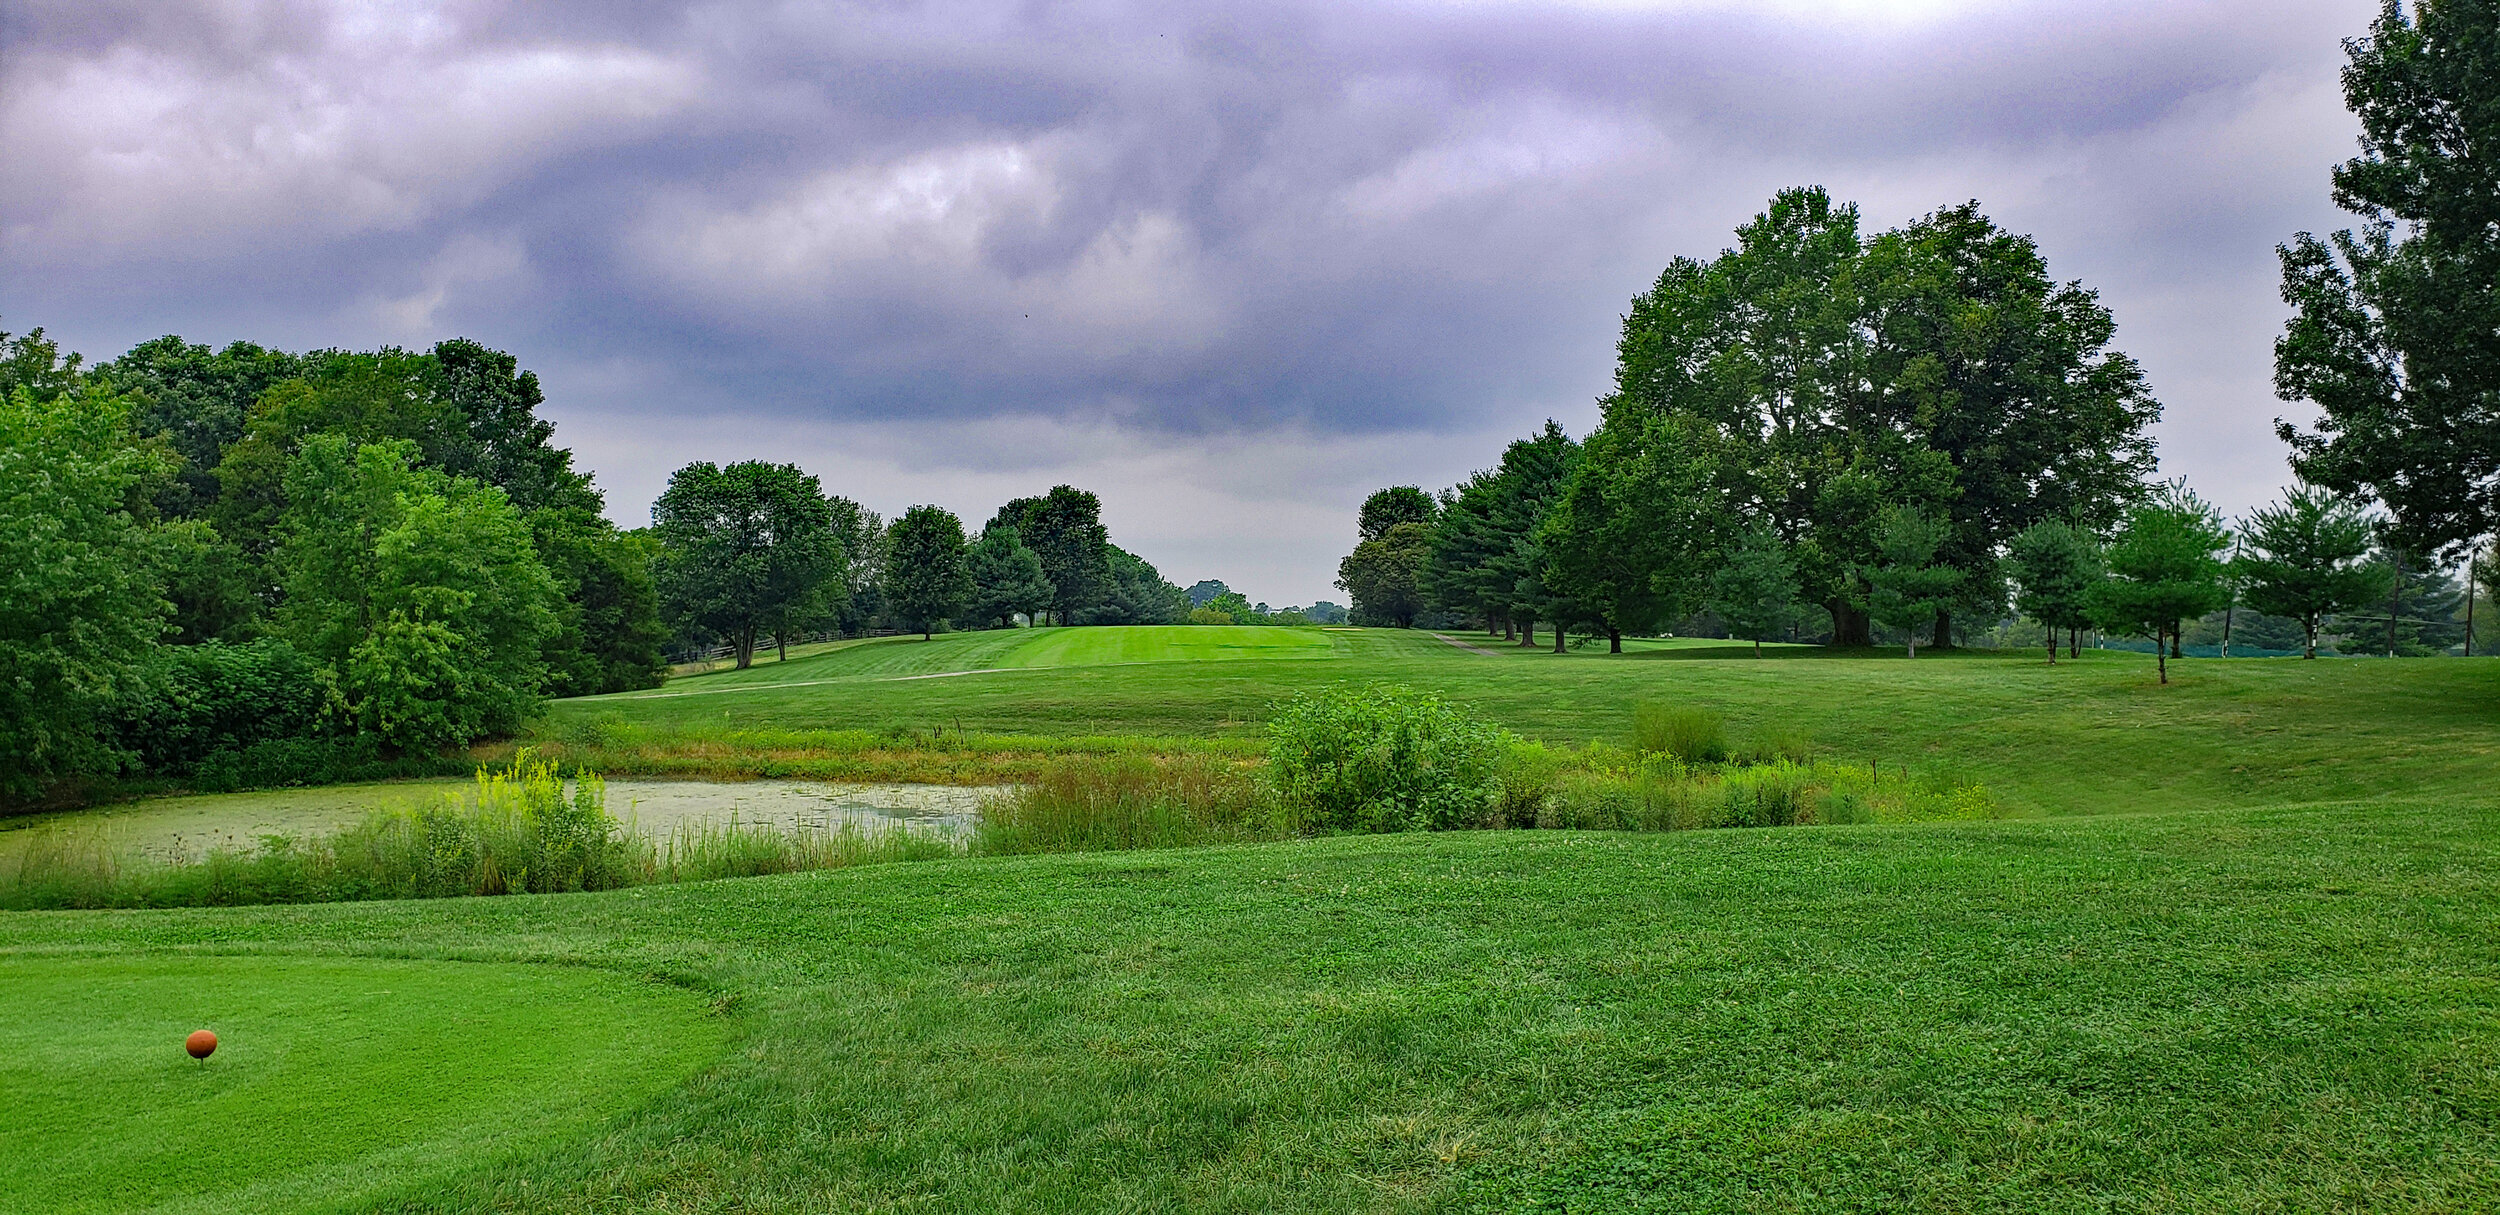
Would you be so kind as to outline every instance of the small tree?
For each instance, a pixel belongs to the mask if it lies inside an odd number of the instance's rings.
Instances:
[[[2154,640],[2160,682],[2167,683],[2168,644],[2178,637],[2181,622],[2221,609],[2230,598],[2221,554],[2231,541],[2217,511],[2180,484],[2173,484],[2153,500],[2131,508],[2107,556],[2111,577],[2095,587],[2091,599],[2093,618],[2108,631],[2148,636]]]
[[[1899,504],[1885,507],[1879,517],[1878,562],[1868,573],[1870,588],[1869,609],[1875,620],[1908,633],[1908,656],[1915,658],[1918,626],[1934,622],[1951,605],[1965,578],[1962,570],[1936,560],[1949,529],[1935,513]]]
[[[911,506],[888,530],[888,552],[885,573],[885,603],[897,618],[917,625],[928,641],[936,624],[964,608],[975,592],[966,564],[964,533],[959,519],[950,512],[932,505]]]
[[[980,618],[997,620],[1001,626],[1012,625],[1012,617],[1020,612],[1035,618],[1052,600],[1055,589],[1044,572],[1039,556],[1023,544],[1019,532],[1012,526],[998,524],[987,528],[966,555],[967,572],[973,587],[971,614]]]
[[[2099,547],[2089,534],[2065,522],[2052,520],[2035,524],[2013,537],[2007,562],[2007,573],[2017,586],[2016,607],[2044,625],[2049,663],[2056,663],[2059,629],[2078,629],[2090,623],[2089,607],[2092,590],[2106,576]]]
[[[1708,603],[1726,625],[1731,636],[1752,640],[1758,658],[1762,641],[1775,635],[1795,619],[1798,584],[1795,566],[1775,530],[1758,525],[1745,532],[1712,579]]]
[[[2326,616],[2363,607],[2386,591],[2385,569],[2368,561],[2374,529],[2359,504],[2316,486],[2300,485],[2289,490],[2281,503],[2254,511],[2243,528],[2245,551],[2233,568],[2248,604],[2259,612],[2299,620],[2304,632],[2303,656],[2314,660],[2321,621]]]

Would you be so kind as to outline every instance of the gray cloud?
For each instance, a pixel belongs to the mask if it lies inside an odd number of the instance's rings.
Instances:
[[[1967,197],[2041,241],[2055,271],[2100,287],[2169,407],[2164,459],[2233,508],[2270,495],[2284,475],[2268,422],[2274,244],[2296,229],[2335,225],[2323,178],[2352,142],[2334,87],[2338,40],[2367,23],[2368,1],[1978,4],[1130,4],[22,4],[13,7],[0,75],[0,316],[44,325],[100,357],[158,332],[307,346],[472,336],[514,350],[549,380],[552,413],[630,521],[683,458],[797,453],[876,506],[935,499],[984,518],[995,497],[1064,476],[1105,487],[1122,534],[1182,580],[1221,575],[1274,602],[1322,597],[1355,499],[1386,480],[1447,484],[1548,415],[1585,427],[1607,379],[1619,311],[1671,255],[1709,253],[1778,186],[1824,182],[1883,226]]]

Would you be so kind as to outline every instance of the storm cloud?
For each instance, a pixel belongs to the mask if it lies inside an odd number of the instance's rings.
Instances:
[[[1324,597],[1361,494],[1384,483],[1449,484],[1549,417],[1584,431],[1608,382],[1619,313],[1675,254],[1709,255],[1779,186],[1822,183],[1884,227],[1967,198],[2040,241],[2054,273],[2099,288],[2165,404],[2163,465],[2234,510],[2271,496],[2287,476],[2271,424],[2270,343],[2280,323],[2272,248],[2296,230],[2338,227],[2325,176],[2354,146],[2334,75],[2369,0],[2207,3],[1163,4],[106,4],[17,2],[0,37],[0,317],[104,358],[157,333],[315,348],[475,336],[542,372],[559,429],[632,525],[674,467],[693,458],[792,459],[881,510],[936,500],[979,522],[1002,499],[1068,479],[1103,492],[1112,533],[1182,583],[1212,575],[1275,604]]]

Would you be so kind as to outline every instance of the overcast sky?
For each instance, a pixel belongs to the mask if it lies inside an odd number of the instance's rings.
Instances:
[[[1326,598],[1361,496],[1382,484],[1449,485],[1552,416],[1579,434],[1593,424],[1624,305],[1676,254],[1711,255],[1780,186],[1818,183],[1863,206],[1870,231],[1967,198],[2040,243],[2054,273],[2099,289],[2164,404],[2162,464],[2235,513],[2285,482],[2269,351],[2282,317],[2272,248],[2296,230],[2340,227],[2326,173],[2355,148],[2335,74],[2374,0],[1461,3],[400,4],[9,0],[0,39],[0,328],[45,327],[94,359],[160,334],[301,348],[478,338],[542,374],[559,437],[597,477],[619,522],[638,526],[670,470],[692,459],[792,461],[888,515],[933,500],[978,526],[1003,499],[1068,481],[1101,492],[1112,535],[1182,585],[1211,576],[1276,605]]]

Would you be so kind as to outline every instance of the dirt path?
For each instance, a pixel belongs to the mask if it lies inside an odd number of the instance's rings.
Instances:
[[[1436,632],[1429,634],[1439,640],[1456,647],[1474,653],[1489,656],[1499,656],[1499,652],[1474,645],[1443,634]]]

